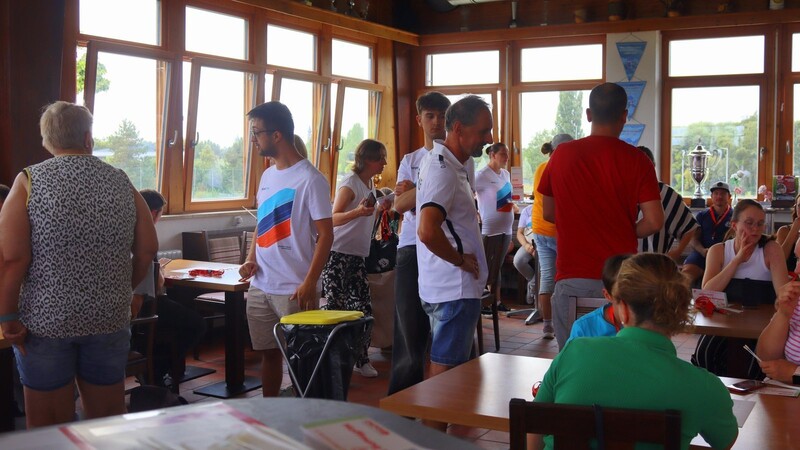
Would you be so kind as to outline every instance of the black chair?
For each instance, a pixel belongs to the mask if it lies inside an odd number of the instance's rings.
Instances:
[[[481,298],[481,303],[482,307],[490,307],[491,309],[496,351],[500,350],[499,320],[498,305],[501,299],[501,284],[500,271],[506,255],[508,251],[508,247],[505,242],[505,236],[501,234],[499,235],[484,237],[483,242],[486,256],[488,271],[488,275],[486,284],[487,288],[484,292]],[[480,318],[477,325],[477,334],[478,354],[484,354],[482,321]]]
[[[527,434],[553,435],[555,450],[590,448],[591,440],[598,439],[597,449],[633,449],[637,442],[662,444],[665,450],[679,450],[681,443],[681,412],[676,410],[659,411],[612,408],[603,408],[598,405],[590,406],[529,402],[522,399],[512,399],[509,404],[510,450],[525,450],[527,446]]]

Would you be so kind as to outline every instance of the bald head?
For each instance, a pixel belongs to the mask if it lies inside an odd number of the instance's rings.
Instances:
[[[617,122],[623,118],[627,108],[627,95],[624,89],[620,86],[614,83],[604,83],[593,88],[590,94],[589,101],[589,108],[591,112],[592,122],[603,125]]]

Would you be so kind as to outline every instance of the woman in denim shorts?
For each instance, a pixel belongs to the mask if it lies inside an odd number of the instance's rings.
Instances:
[[[6,339],[12,342],[24,391],[28,428],[72,421],[75,415],[74,386],[76,382],[81,395],[85,417],[92,418],[124,413],[124,381],[130,335],[129,329],[132,288],[144,278],[159,244],[147,205],[123,172],[92,156],[92,116],[85,107],[66,102],[57,102],[48,106],[39,121],[43,144],[54,157],[25,169],[16,179],[0,214],[0,313],[0,326]]]

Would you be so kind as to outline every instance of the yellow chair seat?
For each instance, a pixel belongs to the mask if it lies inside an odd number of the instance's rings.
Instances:
[[[331,325],[343,322],[357,320],[364,316],[363,312],[357,311],[325,310],[310,310],[287,315],[282,317],[280,323],[284,324],[299,325]]]

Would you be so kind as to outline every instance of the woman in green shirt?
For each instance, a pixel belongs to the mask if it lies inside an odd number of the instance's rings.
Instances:
[[[652,253],[642,253],[629,258],[622,263],[612,294],[612,303],[625,327],[614,337],[577,338],[564,348],[554,360],[543,381],[534,401],[584,405],[598,404],[605,407],[651,410],[675,409],[681,412],[681,448],[689,448],[689,443],[698,433],[715,449],[731,448],[738,434],[737,423],[732,411],[733,403],[725,387],[717,377],[678,358],[670,336],[681,331],[689,321],[689,306],[691,298],[689,283],[668,256]],[[545,437],[545,448],[552,448],[552,439]],[[636,448],[652,448],[641,444]]]

